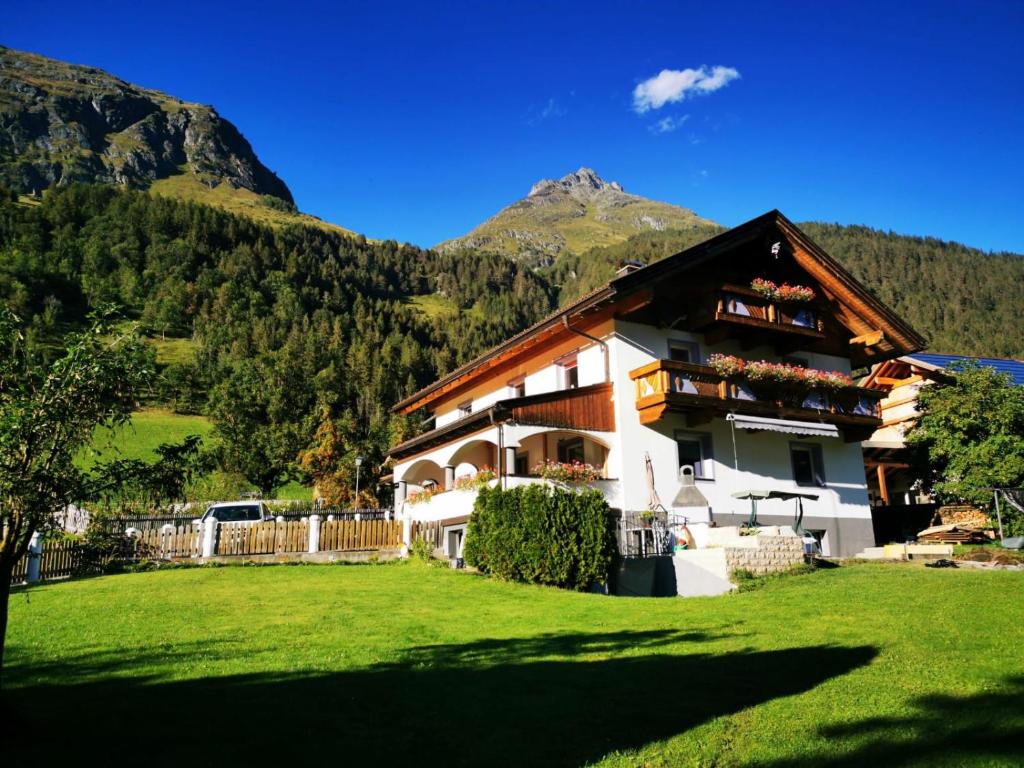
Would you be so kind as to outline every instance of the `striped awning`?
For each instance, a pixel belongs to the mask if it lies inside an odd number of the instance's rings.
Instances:
[[[734,423],[735,427],[742,429],[756,431],[769,431],[792,434],[803,436],[831,437],[839,437],[839,430],[835,425],[818,422],[809,422],[734,414],[729,414],[726,418]]]

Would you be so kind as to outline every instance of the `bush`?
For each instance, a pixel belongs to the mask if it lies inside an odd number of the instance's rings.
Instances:
[[[575,491],[535,484],[504,491],[497,487],[481,489],[468,524],[464,553],[466,563],[502,579],[582,590],[607,580],[615,552],[614,521],[602,494],[595,490]]]

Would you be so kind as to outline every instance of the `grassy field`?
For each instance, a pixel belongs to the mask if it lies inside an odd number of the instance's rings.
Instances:
[[[155,194],[219,207],[233,214],[245,216],[261,224],[272,226],[302,225],[315,227],[348,236],[355,236],[352,231],[307,214],[289,212],[269,207],[261,196],[245,188],[236,188],[223,181],[212,189],[183,167],[180,173],[153,182],[150,186],[150,191]]]
[[[157,459],[156,448],[166,442],[178,442],[191,434],[197,434],[205,438],[213,431],[213,425],[205,416],[187,416],[162,409],[149,409],[133,414],[130,423],[117,429],[97,427],[92,436],[92,448],[100,453],[100,457],[88,452],[78,458],[79,466],[90,467],[97,462],[119,459],[135,459],[151,462]]]
[[[856,565],[778,580],[757,591],[715,599],[627,599],[515,585],[413,563],[387,565],[193,569],[105,577],[37,587],[13,594],[3,723],[22,735],[3,746],[11,765],[31,764],[21,745],[37,740],[48,762],[116,752],[153,763],[248,764],[332,762],[342,765],[771,766],[1021,765],[1024,761],[1023,573],[1015,572],[941,571],[913,565]]]
[[[150,462],[158,458],[154,450],[161,444],[178,442],[190,435],[197,434],[208,440],[214,427],[208,418],[202,416],[177,414],[165,409],[147,409],[133,414],[131,424],[115,430],[100,428],[95,430],[92,444],[94,449],[101,452],[100,456],[85,451],[76,459],[80,467],[88,468],[100,461],[109,461],[117,459],[136,459]],[[312,488],[293,481],[277,490],[276,497],[281,500],[312,501]],[[220,500],[219,494],[215,499],[202,500]]]
[[[212,432],[213,424],[203,416],[177,414],[165,409],[148,409],[134,413],[131,422],[126,426],[112,430],[101,427],[96,429],[93,436],[93,448],[102,453],[101,457],[91,453],[83,453],[78,459],[80,466],[89,467],[97,462],[118,459],[136,459],[153,462],[157,457],[155,450],[161,444],[178,442],[190,435],[197,434],[205,438]]]

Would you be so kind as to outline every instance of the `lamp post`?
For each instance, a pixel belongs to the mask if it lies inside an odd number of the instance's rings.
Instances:
[[[363,462],[363,457],[358,455],[355,459],[356,474],[355,497],[354,509],[358,512],[359,506],[359,496],[360,474],[360,469]]]

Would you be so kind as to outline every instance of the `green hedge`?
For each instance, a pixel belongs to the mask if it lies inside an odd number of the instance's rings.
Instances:
[[[481,489],[468,524],[464,553],[466,562],[484,572],[508,580],[551,585],[582,590],[607,580],[616,550],[613,518],[602,494],[596,490],[573,491],[536,484],[504,491],[497,487]]]

